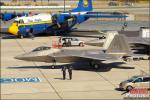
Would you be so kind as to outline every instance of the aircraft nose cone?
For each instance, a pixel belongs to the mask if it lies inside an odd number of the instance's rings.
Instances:
[[[20,60],[24,60],[25,57],[22,55],[20,55],[13,58]]]
[[[20,60],[29,61],[33,61],[35,57],[35,56],[30,53],[26,53],[19,55],[13,58]]]
[[[8,31],[9,33],[14,35],[18,35],[18,30],[19,32],[18,28],[17,23],[13,23],[8,29]]]
[[[13,58],[20,60],[27,60],[27,59],[29,56],[30,58],[29,53],[26,53],[19,55]]]

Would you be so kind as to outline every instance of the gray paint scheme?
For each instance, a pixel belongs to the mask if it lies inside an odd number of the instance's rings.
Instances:
[[[119,31],[121,32],[113,31],[108,31],[105,33],[106,38],[107,36],[106,35],[110,34],[111,32],[115,32],[119,34],[122,34],[126,36],[126,39],[129,44],[130,45],[134,45],[139,44],[145,46],[150,46],[150,39],[148,38],[143,38],[139,36],[139,31],[134,32],[132,31],[121,31],[123,32]],[[103,43],[104,40],[105,42],[105,39],[96,39],[92,41],[89,41],[85,42],[85,44],[93,46],[101,46]],[[99,37],[99,33],[97,33],[97,38]],[[101,42],[101,45],[100,44]]]
[[[105,53],[104,51],[99,49],[97,50],[71,50],[64,48],[60,49],[52,48],[48,50],[35,51],[31,51],[31,52],[20,55],[14,58],[21,60],[30,61],[44,62],[48,62],[51,63],[51,62],[68,63],[76,62],[89,61],[87,62],[92,61],[100,62],[103,61],[108,60],[112,61],[117,60],[124,55],[126,55],[128,54],[130,50],[129,51],[127,40],[126,42],[125,36],[117,34],[115,34],[110,44],[105,44],[108,45],[108,51],[107,53],[107,49]],[[120,46],[123,45],[125,46]]]

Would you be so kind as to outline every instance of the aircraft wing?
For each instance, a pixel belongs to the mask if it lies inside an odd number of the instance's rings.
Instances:
[[[112,61],[119,59],[118,58],[113,56],[109,54],[102,53],[98,52],[100,53],[93,52],[89,52],[91,53],[86,53],[82,55],[72,55],[75,57],[79,57],[83,59],[83,58],[88,59],[94,60],[105,61],[107,60]]]
[[[141,44],[146,45],[150,45],[149,41],[150,43],[149,39],[145,39],[140,37],[128,37],[127,40],[128,38],[128,43],[135,44],[139,44],[143,45]]]
[[[112,55],[104,53],[104,52],[99,50],[99,51],[90,50],[88,51],[81,51],[69,50],[65,50],[65,51],[55,55],[53,56],[57,59],[55,60],[60,59],[62,60],[60,61],[64,61],[69,60],[70,62],[74,62],[81,61],[79,62],[84,61],[88,61],[92,60],[101,61],[107,61],[105,60],[113,61],[118,59],[118,58]]]
[[[127,16],[125,14],[117,12],[87,12],[87,13],[83,15],[90,18],[126,18]]]

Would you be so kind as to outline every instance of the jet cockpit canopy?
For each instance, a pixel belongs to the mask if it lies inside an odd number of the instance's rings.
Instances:
[[[42,46],[38,47],[36,49],[32,50],[32,52],[45,50],[50,50],[52,48],[50,47],[45,46]]]

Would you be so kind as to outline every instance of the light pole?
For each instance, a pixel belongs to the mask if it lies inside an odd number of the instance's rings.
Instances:
[[[48,6],[49,4],[49,0],[48,1]]]
[[[43,5],[42,2],[42,0],[41,1],[41,5]]]
[[[19,4],[20,6],[20,0],[18,0]]]
[[[66,1],[64,0],[64,11],[65,13],[65,9]]]

